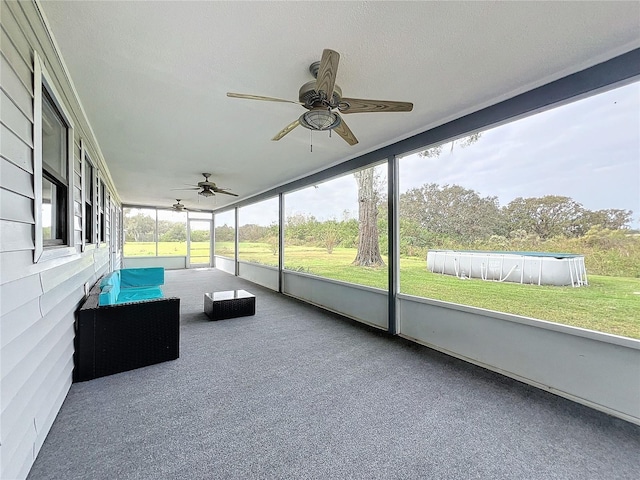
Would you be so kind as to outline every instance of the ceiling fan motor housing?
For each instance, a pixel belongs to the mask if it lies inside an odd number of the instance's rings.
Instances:
[[[331,102],[327,101],[326,96],[323,91],[322,95],[316,91],[317,82],[314,81],[305,83],[300,89],[299,94],[299,99],[309,111],[300,116],[299,121],[300,125],[308,129],[318,131],[331,130],[339,126],[342,122],[340,116],[330,111],[340,105],[342,94],[341,90],[338,85],[334,85],[334,90]]]
[[[212,175],[209,173],[205,173],[201,174],[205,177],[205,181],[198,182],[198,187],[205,189],[210,188],[216,189],[216,185],[214,182],[210,182],[208,178]]]
[[[321,97],[315,89],[316,85],[316,81],[312,81],[304,84],[299,91],[299,102],[304,103],[304,107],[308,109],[323,105],[318,103],[322,101]],[[336,84],[334,87],[334,92],[332,98],[331,104],[336,106],[341,102],[342,94],[341,88]]]

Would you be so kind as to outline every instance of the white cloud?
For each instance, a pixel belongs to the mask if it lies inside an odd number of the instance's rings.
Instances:
[[[634,84],[486,131],[478,142],[466,148],[455,146],[451,154],[446,146],[438,159],[426,159],[413,155],[401,160],[401,189],[405,190],[427,183],[455,183],[487,195],[498,196],[502,205],[519,196],[541,196],[549,194],[565,195],[573,198],[591,209],[622,208],[634,210],[636,217],[640,212],[640,85]]]

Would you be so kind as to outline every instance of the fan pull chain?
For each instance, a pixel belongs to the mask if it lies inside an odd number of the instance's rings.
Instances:
[[[313,130],[309,130],[310,132],[310,150],[311,154],[313,152],[313,148],[312,141],[313,140],[312,136]]]

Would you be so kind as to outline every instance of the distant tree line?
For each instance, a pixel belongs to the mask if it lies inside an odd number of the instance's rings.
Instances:
[[[456,185],[440,185],[432,183],[410,190],[400,195],[400,209],[402,219],[413,223],[422,230],[431,235],[444,235],[458,240],[475,241],[495,235],[507,237],[513,232],[523,232],[537,236],[543,241],[560,236],[571,238],[584,236],[593,227],[612,230],[629,230],[632,219],[632,210],[608,209],[593,211],[587,209],[570,197],[554,195],[529,198],[518,197],[503,207],[499,205],[497,197],[493,196],[482,197],[478,192]]]
[[[618,209],[590,210],[569,197],[554,195],[539,197],[519,197],[501,207],[496,196],[481,196],[478,192],[456,185],[442,185],[431,183],[406,191],[400,195],[400,255],[424,257],[429,249],[469,249],[515,251],[549,251],[584,254],[589,272],[606,275],[640,277],[640,233],[631,229],[633,211]],[[358,248],[360,233],[359,221],[346,215],[340,220],[333,219],[320,221],[314,215],[297,214],[286,217],[285,239],[286,245],[304,245],[322,248],[331,254],[335,248]],[[267,226],[246,224],[239,227],[239,242],[266,243],[275,256],[278,251],[278,224]],[[145,242],[154,241],[155,220],[148,215],[125,216],[125,240],[131,242]],[[158,221],[158,241],[186,242],[186,223]],[[387,228],[387,205],[385,196],[380,194],[377,203],[378,214],[376,219],[380,252],[385,255],[388,249]],[[216,242],[230,242],[234,240],[235,230],[233,226],[221,225],[215,228]],[[191,233],[194,241],[208,241],[207,233],[196,231]]]
[[[124,233],[126,242],[155,242],[155,218],[141,213],[132,216],[129,209],[124,209]],[[186,223],[158,220],[158,240],[164,242],[186,242]],[[197,234],[201,232],[193,232]]]

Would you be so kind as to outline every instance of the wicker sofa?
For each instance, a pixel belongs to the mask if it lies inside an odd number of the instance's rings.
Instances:
[[[154,298],[100,306],[100,283],[103,287],[109,283],[100,281],[91,291],[88,297],[78,311],[76,325],[73,381],[79,382],[130,370],[179,358],[179,334],[180,298]]]

